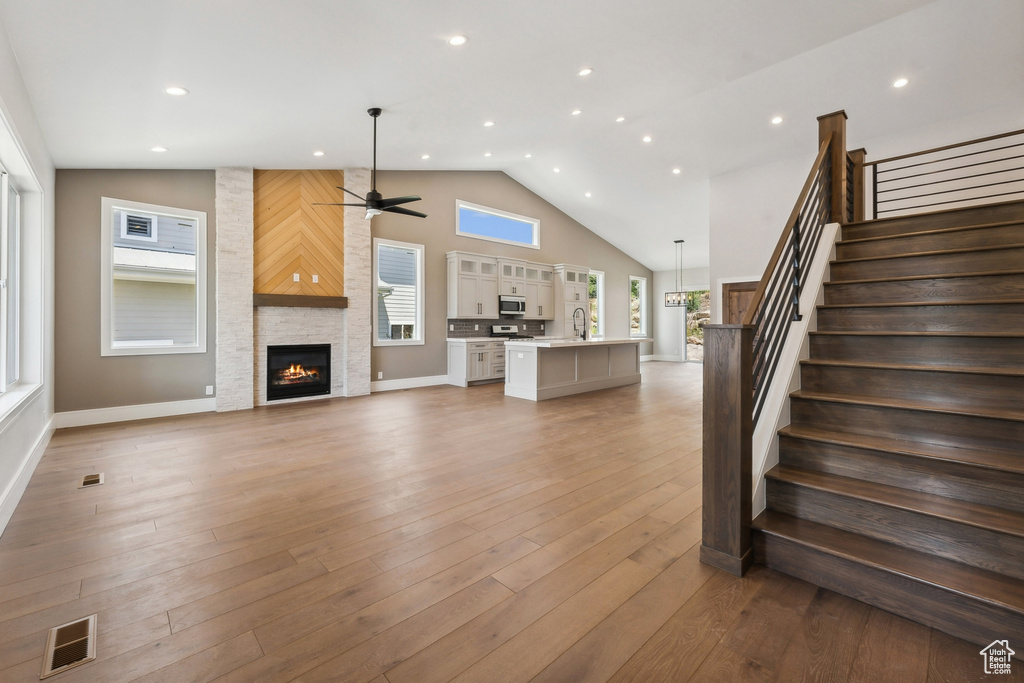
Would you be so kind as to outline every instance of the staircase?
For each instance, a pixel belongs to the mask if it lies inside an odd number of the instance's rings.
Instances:
[[[801,389],[791,395],[791,424],[779,432],[779,464],[767,474],[767,510],[753,521],[755,561],[981,645],[1006,638],[1024,654],[1024,201],[844,225],[810,345],[810,358],[801,365]]]

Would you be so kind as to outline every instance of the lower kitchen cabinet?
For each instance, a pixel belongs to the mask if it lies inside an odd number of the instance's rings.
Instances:
[[[459,339],[448,339],[448,384],[465,387],[475,382],[503,380],[505,375],[505,349],[504,340],[500,341]]]

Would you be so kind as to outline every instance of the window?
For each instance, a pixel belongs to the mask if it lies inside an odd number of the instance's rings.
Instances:
[[[11,182],[8,174],[0,170],[0,252],[0,393],[3,393],[19,381],[19,323],[20,319],[19,302],[20,235],[21,231],[20,208],[20,196]]]
[[[590,337],[604,336],[604,273],[600,271],[590,270],[588,291],[590,315]]]
[[[153,354],[201,353],[206,352],[206,213],[108,198],[103,198],[101,312],[101,356]]]
[[[423,296],[423,275],[424,249],[422,245],[386,240],[378,238],[374,240],[374,275],[377,285],[377,301],[373,310],[374,342],[375,346],[400,345],[424,345],[423,324],[424,317]]]
[[[629,280],[630,284],[630,337],[647,337],[647,307],[646,302],[647,294],[646,289],[647,285],[647,281],[645,277],[630,276]]]
[[[540,220],[474,204],[456,199],[456,235],[539,249],[539,234]]]

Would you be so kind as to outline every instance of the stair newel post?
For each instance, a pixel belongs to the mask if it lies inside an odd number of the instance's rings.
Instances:
[[[700,551],[700,561],[740,576],[748,569],[753,559],[751,536],[752,487],[753,381],[753,325],[720,324],[704,326],[703,478],[702,543]]]
[[[848,218],[853,222],[859,222],[865,220],[865,163],[866,151],[863,147],[858,149],[849,151],[849,157],[853,164],[853,177],[846,180],[852,184],[853,192],[853,215]]]
[[[849,222],[846,208],[847,186],[848,179],[847,175],[846,126],[847,115],[842,109],[836,112],[818,117],[819,129],[819,145],[831,135],[829,171],[830,179],[830,213],[831,221],[843,224]]]

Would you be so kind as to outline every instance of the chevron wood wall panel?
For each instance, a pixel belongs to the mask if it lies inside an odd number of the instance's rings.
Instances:
[[[254,204],[254,293],[324,296],[344,296],[344,255],[343,207],[312,206],[316,202],[334,202],[345,201],[343,192],[335,187],[344,185],[343,171],[322,170],[254,170],[253,182]],[[300,282],[293,282],[293,273],[300,273]],[[314,274],[318,276],[318,284],[311,281]]]

